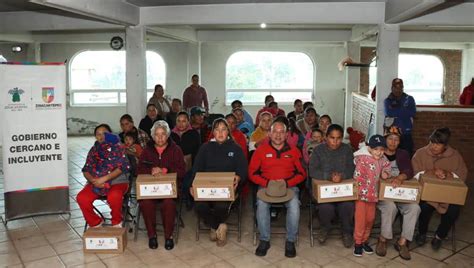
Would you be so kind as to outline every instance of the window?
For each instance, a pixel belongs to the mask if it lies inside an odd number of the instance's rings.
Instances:
[[[443,102],[442,98],[444,81],[444,67],[441,61],[438,57],[432,55],[410,54],[399,54],[399,64],[398,75],[404,82],[404,91],[408,94],[413,96],[417,104],[439,104]],[[376,74],[377,68],[370,68],[369,73],[369,86],[371,92],[376,83]]]
[[[84,51],[75,56],[71,62],[70,77],[70,87],[71,105],[76,106],[97,106],[124,105],[126,102],[126,72],[125,51]],[[146,51],[147,88],[147,98],[150,98],[153,93],[155,84],[162,84],[165,88],[165,79],[166,75],[165,64],[161,56],[155,52],[151,51]]]
[[[264,97],[269,94],[273,95],[276,101],[282,103],[293,103],[294,99],[299,98],[305,101],[311,101],[314,88],[314,66],[312,61],[306,54],[298,52],[243,51],[232,54],[229,58],[226,65],[226,104],[228,105],[235,100],[240,100],[245,104],[251,104],[260,105],[264,102]]]

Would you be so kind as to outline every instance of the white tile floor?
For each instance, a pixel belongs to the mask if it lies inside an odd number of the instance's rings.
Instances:
[[[471,190],[468,201],[456,226],[457,244],[457,252],[452,253],[450,241],[445,241],[441,250],[434,252],[428,244],[420,248],[412,247],[412,261],[403,261],[391,246],[386,257],[379,257],[375,255],[359,258],[353,257],[351,249],[344,249],[338,238],[330,239],[324,247],[317,244],[310,248],[308,232],[308,209],[303,207],[300,223],[300,239],[296,258],[290,259],[284,257],[284,237],[275,235],[272,239],[272,246],[265,258],[255,257],[252,233],[252,214],[250,204],[246,204],[243,215],[243,228],[242,241],[238,243],[235,234],[229,234],[228,244],[221,249],[209,241],[206,234],[202,234],[199,241],[195,241],[195,221],[194,212],[183,209],[183,218],[186,226],[180,230],[179,242],[171,252],[163,249],[164,238],[160,235],[160,247],[156,250],[148,250],[147,239],[145,232],[139,232],[138,241],[134,242],[130,234],[126,252],[120,255],[100,254],[83,254],[81,237],[85,222],[74,198],[85,182],[80,171],[93,139],[73,137],[68,139],[69,158],[69,180],[71,200],[71,215],[57,215],[28,218],[9,222],[7,227],[0,224],[0,266],[17,267],[157,267],[330,267],[468,267],[474,267],[474,210],[468,208],[474,207],[474,195]],[[0,214],[4,213],[3,195],[0,195]],[[101,211],[108,212],[107,206],[100,206]],[[0,168],[0,180],[4,179]],[[433,218],[432,223],[436,223],[439,219]],[[371,243],[375,244],[376,240],[372,238]],[[3,192],[3,183],[0,190]]]

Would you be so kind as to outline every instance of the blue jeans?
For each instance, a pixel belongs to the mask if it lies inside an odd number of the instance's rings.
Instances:
[[[284,203],[285,207],[287,208],[286,223],[286,240],[292,242],[296,242],[296,238],[297,238],[300,213],[299,191],[298,187],[291,187],[295,194],[292,199]],[[271,226],[270,223],[271,219],[270,212],[271,203],[268,203],[257,198],[257,208],[256,215],[257,223],[260,235],[260,240],[266,241],[270,241]]]

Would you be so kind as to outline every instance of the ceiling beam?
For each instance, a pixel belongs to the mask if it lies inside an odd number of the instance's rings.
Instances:
[[[123,29],[123,26],[79,18],[71,17],[60,14],[55,14],[38,12],[24,11],[19,12],[3,12],[0,18],[0,32],[11,33],[30,31],[78,30],[105,29]]]
[[[30,33],[12,34],[1,34],[0,32],[0,41],[5,42],[24,43],[32,43],[35,41]]]
[[[30,2],[45,6],[51,7],[62,10],[107,22],[124,26],[135,26],[139,24],[140,8],[124,1],[116,0],[106,0],[104,1],[90,0],[30,0]]]
[[[450,8],[446,9],[433,13],[427,15],[403,22],[401,25],[429,25],[436,26],[440,25],[447,26],[474,26],[474,3],[465,3],[454,6]]]
[[[192,29],[176,28],[151,27],[150,27],[146,27],[147,33],[154,35],[160,36],[177,40],[178,41],[186,42],[197,43],[197,35],[196,30]]]
[[[273,41],[280,42],[344,42],[349,40],[351,36],[351,30],[229,30],[201,30],[197,32],[197,39],[201,42],[217,42],[224,41],[241,42],[269,42]]]
[[[261,3],[205,5],[164,6],[150,7],[140,7],[140,24],[149,26],[158,25],[191,25],[214,24],[259,24],[263,22],[270,24],[274,23],[283,24],[377,24],[384,21],[384,2],[360,2],[356,3],[338,2],[314,2],[310,3]]]
[[[352,27],[352,28],[350,41],[355,42],[360,42],[366,39],[374,37],[378,32],[379,27],[378,26],[366,25],[356,25]]]
[[[444,0],[399,0],[395,1],[386,1],[385,16],[385,23],[390,24],[400,23],[420,16],[429,10],[444,3]]]

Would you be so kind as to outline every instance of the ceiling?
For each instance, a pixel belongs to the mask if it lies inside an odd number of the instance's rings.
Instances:
[[[34,11],[47,10],[51,10],[53,9],[45,6],[44,6],[31,3],[30,4],[28,0],[0,0],[0,12],[5,12],[26,11]]]
[[[205,0],[125,0],[127,2],[140,7],[163,6],[193,5],[223,4],[228,4],[251,3],[298,3],[325,2],[329,2],[326,0],[265,0]],[[334,0],[330,2],[386,2],[383,0],[348,0]]]

